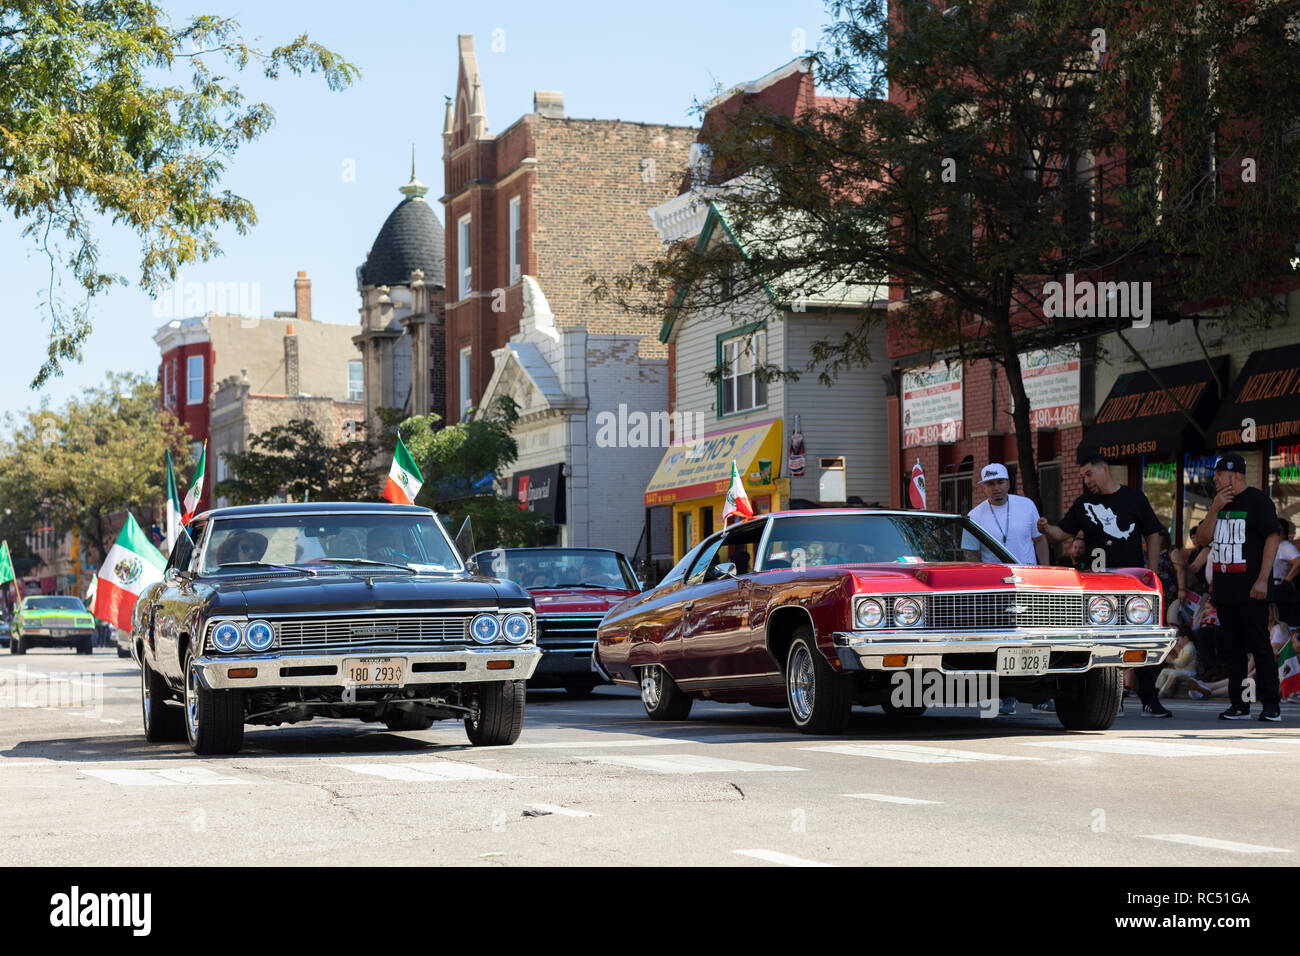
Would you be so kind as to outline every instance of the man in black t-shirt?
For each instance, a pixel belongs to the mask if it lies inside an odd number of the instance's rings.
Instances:
[[[1244,458],[1236,454],[1225,454],[1216,461],[1215,482],[1218,492],[1196,534],[1196,544],[1211,547],[1209,562],[1212,570],[1211,593],[1227,643],[1226,652],[1231,706],[1219,716],[1223,719],[1249,719],[1250,707],[1243,694],[1247,673],[1247,653],[1254,657],[1256,686],[1262,709],[1261,720],[1273,722],[1280,721],[1280,693],[1278,673],[1269,638],[1268,609],[1272,567],[1280,540],[1275,506],[1266,494],[1246,483]]]
[[[1158,575],[1162,526],[1145,495],[1137,489],[1120,485],[1111,477],[1107,460],[1098,453],[1085,453],[1081,451],[1077,459],[1085,493],[1077,498],[1057,527],[1040,518],[1038,528],[1058,543],[1068,541],[1082,531],[1084,536],[1083,570],[1106,571],[1122,568],[1147,567]],[[1138,693],[1146,716],[1170,718],[1174,715],[1160,703],[1155,682],[1164,664],[1154,664],[1137,669]]]

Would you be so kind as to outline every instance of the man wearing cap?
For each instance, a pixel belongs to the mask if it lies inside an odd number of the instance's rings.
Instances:
[[[1045,565],[1049,563],[1047,541],[1038,527],[1039,514],[1033,499],[1009,493],[1010,483],[1008,471],[1003,463],[989,463],[982,471],[980,481],[987,498],[969,512],[968,517],[1008,549],[1020,565]],[[1000,559],[981,545],[974,536],[967,532],[963,534],[962,548],[969,560],[998,563]],[[1005,715],[1016,715],[1017,700],[1013,697],[1002,698],[999,713]]]
[[[1280,722],[1280,691],[1278,673],[1269,639],[1268,604],[1271,587],[1271,572],[1280,540],[1275,506],[1265,493],[1247,484],[1245,476],[1246,463],[1240,455],[1227,453],[1216,461],[1214,481],[1218,491],[1196,533],[1196,544],[1211,547],[1209,563],[1212,570],[1211,593],[1228,646],[1226,650],[1231,706],[1220,715],[1220,719],[1234,720],[1249,719],[1250,707],[1243,694],[1247,673],[1247,653],[1255,659],[1255,678],[1262,710],[1260,721]]]

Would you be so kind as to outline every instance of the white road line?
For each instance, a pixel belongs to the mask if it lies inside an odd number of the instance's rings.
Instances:
[[[123,724],[123,721],[115,719],[105,718],[100,718],[101,722],[110,724],[119,725]]]
[[[1092,737],[1055,740],[1025,742],[1026,746],[1156,757],[1209,757],[1256,754],[1275,754],[1279,751],[1253,749],[1217,744],[1212,745],[1168,740],[1143,740],[1113,737]]]
[[[1300,744],[1300,736],[1290,736],[1288,737],[1269,737],[1251,738],[1249,742],[1277,743]]]
[[[568,808],[561,806],[538,803],[535,803],[526,805],[530,808],[552,814],[572,817],[587,818],[598,816],[594,813]]]
[[[1144,838],[1241,853],[1290,853],[1294,851],[1288,849],[1243,843],[1186,834],[1157,834],[1155,835],[1144,835]]]
[[[826,863],[804,859],[773,851],[761,849],[753,849],[751,850],[733,850],[734,854],[749,857],[768,862],[786,866],[799,867],[833,867],[834,864]]]
[[[355,773],[382,777],[387,779],[410,782],[443,782],[486,779],[513,779],[510,775],[466,764],[443,761],[436,762],[391,764],[376,763],[336,764],[332,765]]]
[[[134,769],[79,770],[79,772],[117,785],[130,786],[208,785],[233,785],[254,784],[263,782],[255,779],[231,777],[205,768],[167,768],[146,770]]]
[[[856,793],[854,794],[842,794],[846,797],[873,801],[878,802],[911,805],[942,805],[942,801],[936,801],[884,794],[868,793]]]
[[[981,761],[1038,760],[1042,758],[935,747],[894,744],[844,744],[799,748],[804,750],[905,761],[919,763],[943,763]]]
[[[578,755],[576,759],[626,766],[666,774],[766,772],[788,772],[801,771],[805,768],[754,763],[688,754],[660,754],[651,756],[608,756]]]
[[[525,748],[530,749],[575,749],[608,748],[675,745],[682,741],[663,739],[633,739],[621,741],[562,741],[531,743],[516,743],[509,749],[516,750]]]

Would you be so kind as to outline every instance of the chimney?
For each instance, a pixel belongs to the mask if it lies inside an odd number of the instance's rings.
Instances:
[[[298,340],[295,334],[293,323],[289,323],[284,338],[285,395],[292,397],[299,395],[299,361]]]
[[[311,281],[307,276],[306,272],[299,270],[294,283],[295,293],[295,317],[302,320],[311,320]]]
[[[534,94],[534,112],[548,118],[564,118],[563,94],[559,91],[549,91],[537,90]]]

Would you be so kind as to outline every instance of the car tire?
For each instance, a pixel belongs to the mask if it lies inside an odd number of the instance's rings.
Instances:
[[[596,685],[593,681],[583,681],[581,682],[572,682],[564,685],[565,692],[568,697],[578,699],[590,697]]]
[[[895,705],[888,699],[880,705],[886,716],[893,718],[913,718],[922,716],[928,708],[924,705],[908,707],[902,707]]]
[[[652,720],[684,720],[688,718],[694,699],[683,692],[678,685],[661,665],[649,665],[641,669],[641,698],[647,716]]]
[[[120,658],[126,658],[130,657],[130,652],[122,647],[119,643],[116,647],[117,656]]]
[[[20,636],[11,636],[9,648],[12,655],[21,655],[25,653],[26,649],[23,644]]]
[[[1075,692],[1057,695],[1055,699],[1056,712],[1060,723],[1066,730],[1106,730],[1114,724],[1121,702],[1123,690],[1123,670],[1119,668],[1096,668],[1081,675],[1060,679],[1064,689]]]
[[[473,746],[496,746],[513,744],[518,738],[522,730],[525,706],[526,689],[524,681],[503,681],[479,684],[479,712],[477,717],[467,717],[464,722],[467,735]]]
[[[146,740],[155,743],[185,740],[185,725],[183,708],[169,704],[170,694],[165,681],[144,662],[141,668],[141,705],[142,721]]]
[[[194,655],[192,651],[186,654],[185,675],[185,723],[187,738],[194,753],[202,755],[225,755],[237,753],[242,748],[244,723],[244,696],[242,691],[230,690],[214,691],[203,688],[194,665]]]
[[[817,648],[810,626],[804,625],[795,631],[787,656],[785,675],[787,704],[797,729],[806,734],[829,734],[841,731],[848,724],[852,707],[852,681],[849,676],[836,673]]]
[[[76,653],[80,655],[92,655],[94,650],[93,643],[93,637],[86,637],[78,640],[76,647]]]
[[[390,731],[421,731],[429,729],[435,720],[431,717],[424,716],[408,711],[397,711],[384,716],[383,721]]]

